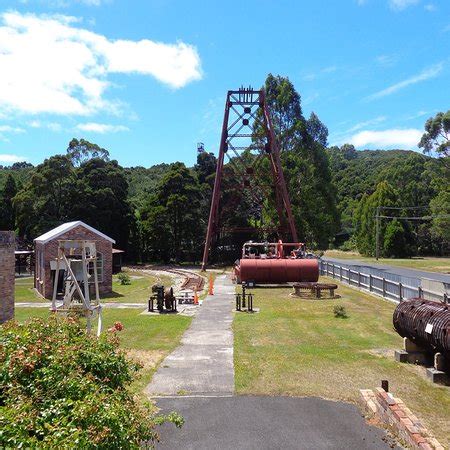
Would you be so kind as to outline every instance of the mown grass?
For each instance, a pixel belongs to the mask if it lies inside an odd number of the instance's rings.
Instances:
[[[165,315],[157,316],[139,314],[143,311],[139,309],[103,309],[103,329],[105,333],[115,322],[120,321],[125,328],[119,333],[121,346],[132,358],[137,360],[143,365],[143,369],[139,372],[131,387],[134,392],[140,393],[149,382],[158,366],[165,356],[178,346],[182,335],[189,326],[193,318],[184,316]],[[24,321],[32,317],[47,317],[51,314],[47,308],[16,308],[15,319],[19,321]]]
[[[331,258],[346,259],[354,259],[359,261],[368,262],[376,264],[382,264],[394,266],[428,271],[442,273],[450,273],[450,258],[440,257],[416,257],[400,259],[388,258],[381,258],[377,261],[374,257],[365,257],[356,252],[347,252],[336,250],[327,250],[324,255]]]
[[[33,288],[34,286],[33,277],[23,277],[15,279],[15,302],[43,302],[42,298],[37,295]]]
[[[112,287],[113,291],[111,294],[103,295],[100,298],[105,302],[138,303],[146,303],[151,295],[151,288],[153,284],[159,282],[166,286],[171,286],[173,282],[172,278],[168,276],[157,277],[153,275],[142,272],[137,272],[125,270],[131,279],[131,285],[121,285],[117,275],[113,275],[113,283]],[[32,302],[36,303],[48,301],[37,295],[33,288],[33,277],[25,277],[15,279],[15,302]]]
[[[436,386],[426,380],[423,369],[416,366],[397,363],[393,357],[393,350],[402,347],[402,340],[392,327],[392,315],[395,305],[339,284],[340,299],[328,300],[308,300],[290,297],[291,289],[254,289],[254,304],[261,309],[259,314],[236,314],[234,322],[235,387],[238,394],[313,396],[356,403],[359,397],[359,389],[378,387],[382,379],[388,379],[391,391],[403,400],[419,416],[438,438],[446,442],[450,433],[450,388]],[[343,305],[349,317],[345,319],[334,317],[333,308],[335,304]]]
[[[164,276],[158,277],[144,272],[124,270],[130,277],[131,284],[127,285],[121,285],[118,278],[118,275],[113,275],[113,284],[112,286],[113,292],[102,296],[102,300],[105,302],[142,303],[146,303],[150,297],[152,285],[159,283],[163,284],[165,286],[172,286],[174,280],[169,276]]]

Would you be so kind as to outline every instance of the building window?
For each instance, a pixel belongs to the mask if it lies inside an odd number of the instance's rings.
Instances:
[[[97,270],[98,282],[101,283],[103,282],[103,275],[104,269],[103,254],[99,252],[97,252]],[[94,283],[94,271],[93,273],[94,267],[94,263],[90,261],[89,266],[89,274],[92,275],[91,282],[92,283]]]

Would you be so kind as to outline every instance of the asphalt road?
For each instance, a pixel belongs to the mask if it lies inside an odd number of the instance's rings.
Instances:
[[[163,413],[178,411],[185,419],[185,423],[181,429],[177,429],[173,424],[165,424],[160,427],[161,442],[155,449],[194,449],[199,450],[256,449],[260,450],[277,449],[317,450],[326,449],[387,449],[391,447],[384,431],[368,425],[356,407],[348,404],[314,398],[268,397],[244,396],[232,396],[228,397],[191,397],[161,398],[156,401]]]
[[[376,264],[370,263],[366,261],[362,261],[350,259],[341,259],[326,257],[322,257],[322,260],[332,262],[336,264],[346,266],[350,265],[354,265],[366,267],[369,267],[398,275],[403,276],[414,278],[425,278],[433,280],[439,281],[450,284],[450,275],[446,274],[439,273],[407,268],[403,267],[398,267],[382,264]]]

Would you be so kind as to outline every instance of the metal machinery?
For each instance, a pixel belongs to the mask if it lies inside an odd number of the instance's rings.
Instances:
[[[422,298],[413,298],[399,303],[394,311],[393,320],[394,327],[400,336],[408,338],[420,347],[432,353],[441,352],[450,362],[450,305],[442,303],[426,300]]]
[[[80,240],[60,240],[58,243],[58,254],[56,260],[56,265],[52,301],[52,310],[59,313],[63,313],[67,315],[70,313],[81,313],[86,317],[87,323],[87,332],[91,333],[92,319],[96,314],[98,318],[97,335],[99,336],[101,332],[102,324],[101,312],[102,308],[100,302],[98,281],[96,244],[92,241]],[[63,288],[64,292],[63,301],[63,305],[57,306],[56,301],[58,290],[58,285],[60,270],[64,270]],[[94,289],[95,299],[91,299],[90,285],[93,285]]]
[[[309,258],[305,250],[305,244],[301,243],[283,243],[281,240],[276,243],[260,243],[248,242],[244,244],[241,259],[236,262],[235,269],[235,276],[238,283],[246,282],[261,283],[274,283],[272,284],[291,282],[317,282],[319,275],[319,267],[317,258]],[[288,249],[293,249],[287,254]]]
[[[217,242],[221,233],[230,232],[238,232],[237,228],[225,230],[221,223],[220,207],[222,185],[225,171],[224,166],[225,155],[230,160],[229,168],[243,181],[242,188],[252,199],[255,205],[261,205],[275,193],[275,202],[279,224],[275,231],[278,237],[297,241],[298,239],[280,159],[280,151],[274,131],[265,97],[265,90],[254,90],[251,87],[228,91],[226,99],[220,146],[204,251],[202,263],[202,270],[206,267],[211,249]],[[264,179],[261,175],[264,159],[268,159],[272,181],[272,185],[264,184]],[[252,231],[256,228],[244,231]]]
[[[148,306],[149,312],[154,312],[154,305],[156,300],[157,309],[160,313],[167,312],[177,312],[177,304],[173,289],[172,287],[166,289],[163,285],[157,284],[152,286],[152,294],[149,299]]]

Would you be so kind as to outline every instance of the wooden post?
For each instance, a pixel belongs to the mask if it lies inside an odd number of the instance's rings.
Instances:
[[[401,302],[403,300],[402,295],[402,284],[403,283],[399,282],[399,301]]]
[[[376,212],[376,260],[380,259],[379,258],[379,231],[380,225],[379,227],[380,213],[380,206],[378,206]]]
[[[373,279],[372,281],[372,276],[373,275],[369,274],[369,292],[373,291],[372,290],[372,285]]]
[[[358,287],[362,286],[361,285],[361,274],[359,270],[358,272]]]

